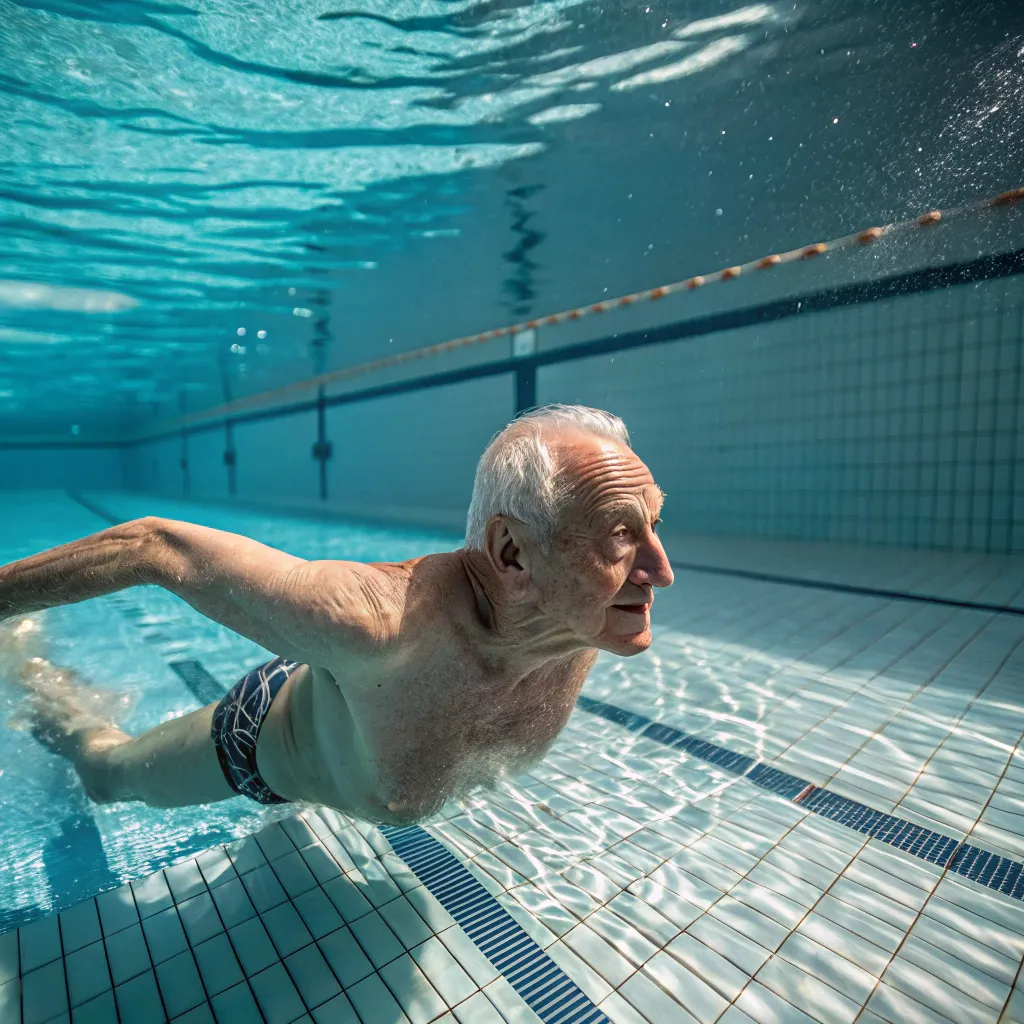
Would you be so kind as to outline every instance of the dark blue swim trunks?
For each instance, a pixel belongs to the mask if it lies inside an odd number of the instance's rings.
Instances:
[[[272,702],[292,673],[299,667],[299,663],[278,657],[255,669],[238,682],[220,701],[214,712],[211,733],[222,769],[229,784],[235,791],[263,804],[284,803],[288,801],[272,792],[260,776],[256,760],[256,747],[259,734]]]

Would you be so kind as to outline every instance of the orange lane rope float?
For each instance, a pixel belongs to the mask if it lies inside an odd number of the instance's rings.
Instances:
[[[932,226],[962,215],[987,209],[1005,207],[1024,201],[1024,187],[1006,191],[992,198],[945,211],[931,210],[913,219],[882,226],[875,226],[826,242],[818,242],[781,253],[768,255],[749,262],[613,299],[605,300],[522,322],[404,352],[333,371],[308,379],[262,392],[177,419],[154,432],[146,432],[143,437],[156,436],[200,422],[215,421],[268,404],[291,394],[377,372],[465,347],[568,321],[572,321],[648,301],[655,301],[684,290],[693,290],[714,282],[733,280],[754,271],[765,270],[787,263],[810,259],[822,254],[869,245],[893,233]]]

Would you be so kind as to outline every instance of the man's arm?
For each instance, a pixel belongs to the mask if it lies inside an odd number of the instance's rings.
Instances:
[[[108,594],[135,585],[154,584],[171,591],[204,614],[278,654],[293,660],[330,667],[341,653],[380,639],[384,617],[379,583],[372,570],[357,563],[304,560],[241,536],[186,523],[150,517],[121,525],[0,568],[0,619]]]

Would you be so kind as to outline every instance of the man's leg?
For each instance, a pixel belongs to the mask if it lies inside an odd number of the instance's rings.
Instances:
[[[25,665],[21,674],[23,686],[30,691],[28,717],[33,734],[50,750],[68,758],[74,766],[89,797],[100,803],[138,800],[155,807],[186,806],[213,802],[236,795],[225,779],[210,733],[215,704],[161,724],[134,738],[116,728],[87,706],[82,687],[72,684],[70,674],[37,657]]]

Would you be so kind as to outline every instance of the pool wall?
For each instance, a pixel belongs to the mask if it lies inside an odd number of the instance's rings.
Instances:
[[[77,488],[119,488],[125,485],[124,475],[126,466],[124,446],[117,444],[94,445],[69,442],[58,443],[51,440],[35,441],[14,439],[0,443],[0,489]]]
[[[1022,217],[1013,212],[1004,218],[943,227],[945,233],[827,258],[574,323],[539,329],[535,354],[516,360],[507,339],[329,387],[324,395],[299,395],[293,412],[282,405],[232,427],[233,466],[225,466],[226,427],[215,424],[193,434],[133,446],[126,452],[126,483],[139,489],[201,497],[238,499],[310,505],[414,521],[458,524],[468,503],[475,461],[488,438],[520,408],[556,400],[604,406],[623,416],[642,455],[669,496],[673,529],[693,533],[791,538],[994,552],[1024,550],[1024,417],[1020,416],[1024,296]],[[321,407],[324,439],[332,446],[323,470],[315,452]],[[978,257],[982,242],[1002,248],[995,257]]]

